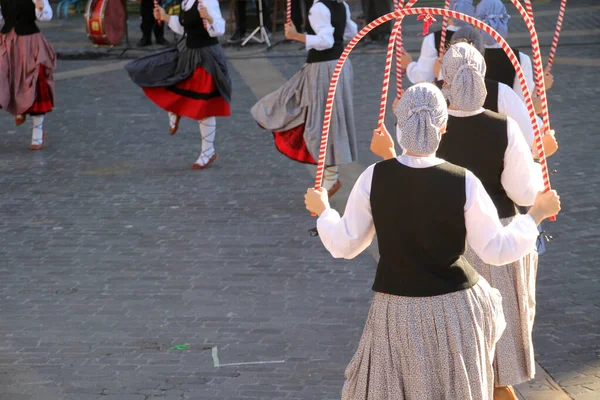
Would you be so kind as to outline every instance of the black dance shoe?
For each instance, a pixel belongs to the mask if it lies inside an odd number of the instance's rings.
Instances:
[[[147,38],[143,37],[138,41],[137,46],[138,47],[144,47],[152,45],[152,42],[150,38]]]
[[[161,38],[156,38],[156,44],[159,45],[165,46],[169,46],[172,44],[163,37],[159,37]]]

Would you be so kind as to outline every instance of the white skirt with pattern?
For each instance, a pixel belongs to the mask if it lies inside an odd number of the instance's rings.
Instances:
[[[493,400],[494,379],[492,362],[496,343],[504,330],[505,323],[502,310],[502,300],[498,291],[493,288],[481,277],[478,284],[469,289],[433,297],[403,297],[380,293],[375,294],[358,349],[345,372],[346,379],[341,400]]]
[[[468,247],[465,256],[469,262],[489,283],[493,287],[501,293],[503,301],[503,308],[507,325],[506,329],[497,346],[494,367],[497,386],[516,385],[533,379],[535,375],[535,363],[532,333],[536,308],[536,281],[538,258],[538,252],[534,251],[516,262],[501,266],[493,266],[485,263]],[[501,223],[506,226],[514,219],[510,218],[501,219]]]

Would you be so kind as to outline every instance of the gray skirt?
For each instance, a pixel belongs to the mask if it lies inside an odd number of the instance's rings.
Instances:
[[[488,281],[490,285],[501,293],[503,306],[507,327],[497,345],[494,363],[496,386],[516,385],[533,379],[535,375],[535,363],[532,333],[536,308],[536,279],[538,259],[538,253],[534,251],[516,262],[501,266],[495,266],[484,263],[469,247],[464,255],[470,264]],[[501,219],[503,226],[508,225],[515,217]]]
[[[303,138],[307,149],[314,160],[318,159],[327,95],[330,82],[337,60],[307,64],[278,90],[264,97],[252,107],[251,112],[257,123],[265,129],[274,132],[283,132],[291,130],[304,124]],[[351,62],[347,60],[342,70],[336,91],[332,113],[331,127],[329,132],[326,162],[326,166],[331,166],[351,163],[357,160],[357,151],[352,92],[353,72]]]
[[[502,309],[502,300],[498,291],[493,288],[481,277],[478,284],[469,289],[438,296],[415,298],[376,293],[373,300],[367,321],[357,351],[345,372],[346,380],[341,400],[492,400],[494,387],[493,362],[495,345],[502,334],[505,324]]]
[[[187,48],[184,37],[176,46],[141,57],[126,64],[125,68],[133,82],[142,88],[172,87],[187,79],[200,67],[204,68],[211,76],[221,97],[227,102],[231,101],[232,84],[228,71],[225,53],[219,44],[198,48]]]

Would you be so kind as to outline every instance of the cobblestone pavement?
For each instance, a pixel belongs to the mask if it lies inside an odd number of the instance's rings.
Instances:
[[[235,91],[231,118],[218,119],[217,147],[220,157],[214,167],[202,172],[189,169],[199,152],[200,138],[195,122],[184,120],[177,135],[169,138],[167,117],[145,98],[114,61],[60,61],[56,110],[46,118],[47,146],[42,152],[28,152],[30,122],[16,129],[7,113],[0,114],[0,231],[3,241],[0,251],[0,400],[295,399],[339,399],[344,368],[357,346],[372,294],[373,258],[366,253],[349,262],[333,260],[307,231],[315,222],[303,209],[302,194],[312,181],[305,168],[283,157],[274,149],[269,135],[255,126],[248,112],[255,100],[247,82],[232,68]],[[575,400],[597,399],[600,392],[600,315],[598,297],[598,166],[595,152],[600,146],[594,115],[598,113],[598,88],[593,84],[600,57],[597,35],[582,36],[580,46],[567,34],[558,55],[567,61],[554,65],[555,86],[550,93],[550,112],[562,149],[549,163],[560,172],[552,176],[552,184],[562,194],[564,209],[557,222],[545,226],[555,238],[540,262],[535,340],[538,361]],[[367,151],[370,133],[376,120],[383,55],[375,54],[352,56],[356,77],[355,100],[362,167],[377,160]],[[277,49],[268,60],[286,77],[293,75],[303,61]],[[593,24],[594,13],[577,13],[576,23]],[[596,3],[571,1],[573,8]],[[96,68],[78,77],[78,70]]]

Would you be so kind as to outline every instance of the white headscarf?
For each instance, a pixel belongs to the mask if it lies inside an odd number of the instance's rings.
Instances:
[[[397,138],[399,145],[405,150],[417,155],[428,155],[433,154],[437,151],[441,138],[441,129],[446,125],[448,118],[447,106],[442,94],[436,86],[430,83],[420,83],[410,87],[403,95],[397,105],[395,111],[399,127]]]
[[[486,65],[482,54],[476,49],[468,43],[456,43],[449,48],[444,56],[441,68],[441,72],[444,78],[445,84],[442,90],[452,107],[462,111],[475,111],[481,108],[485,102],[487,91],[485,84],[485,79]]]

